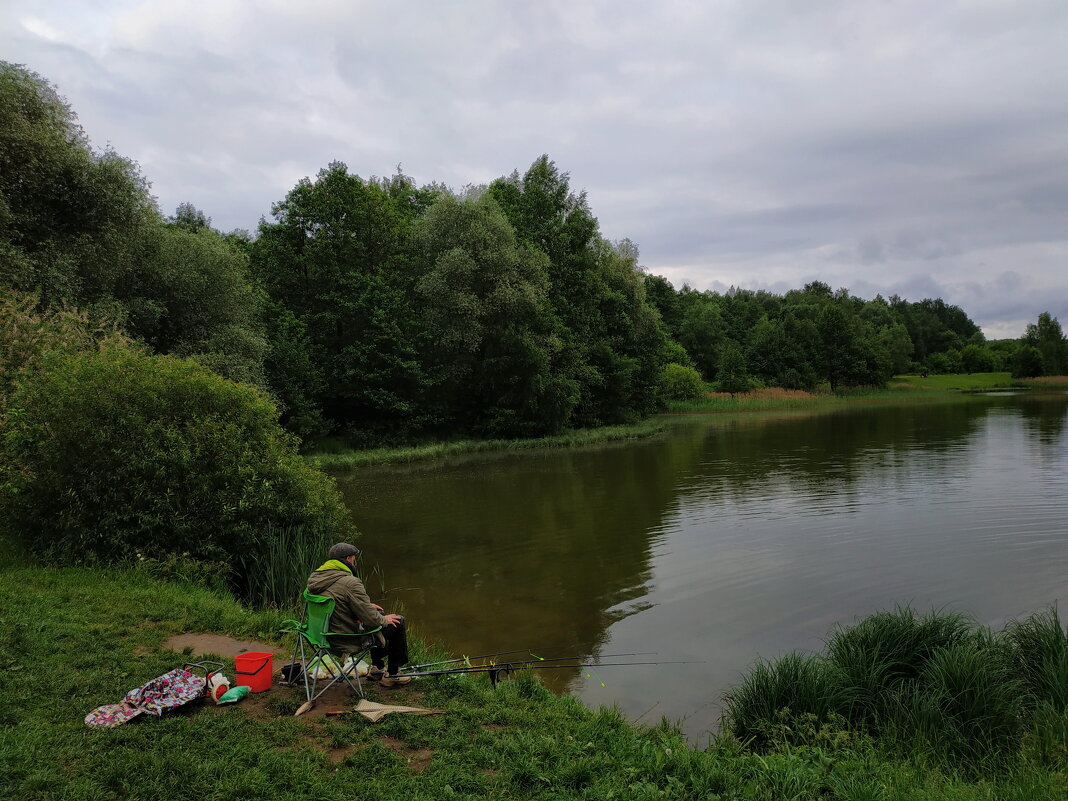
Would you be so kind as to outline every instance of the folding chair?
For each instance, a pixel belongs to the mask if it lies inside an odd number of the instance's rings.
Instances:
[[[338,664],[326,657],[337,656],[337,638],[353,638],[352,642],[358,650],[352,651],[354,666],[369,654],[376,641],[374,636],[382,627],[378,627],[354,634],[330,632],[329,625],[335,602],[333,598],[315,595],[305,589],[303,593],[305,608],[301,621],[287,621],[290,626],[288,630],[296,633],[293,662],[297,663],[296,655],[299,651],[306,694],[306,703],[310,704],[342,678],[359,697],[363,697],[362,686],[358,672],[353,669],[356,681],[354,685],[343,664]],[[330,681],[319,690],[318,683],[327,679],[318,679],[320,666],[329,674]],[[329,638],[335,638],[332,646]]]

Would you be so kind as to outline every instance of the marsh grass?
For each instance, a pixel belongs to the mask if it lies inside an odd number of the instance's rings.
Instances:
[[[726,695],[727,725],[732,734],[741,740],[763,746],[773,741],[781,723],[780,711],[787,709],[793,717],[809,715],[819,722],[824,722],[842,706],[834,665],[821,655],[791,652],[774,661],[759,660],[748,672],[744,681]]]
[[[710,393],[699,399],[669,401],[667,409],[673,413],[745,413],[777,411],[831,410],[866,405],[919,404],[952,402],[971,399],[966,394],[953,391],[947,387],[914,385],[908,381],[911,377],[896,377],[889,388],[859,388],[843,390],[833,393],[829,391],[808,392],[767,388],[733,396],[723,393]]]
[[[518,439],[460,440],[407,447],[367,449],[352,449],[339,440],[326,441],[305,456],[317,468],[336,473],[380,464],[404,464],[416,462],[440,460],[479,454],[494,454],[507,455],[511,453],[551,449],[589,447],[657,436],[664,431],[664,425],[656,420],[648,420],[637,424],[575,430],[563,434],[541,438]]]
[[[1005,638],[1015,670],[1024,683],[1032,706],[1047,702],[1057,711],[1068,711],[1068,633],[1060,620],[1058,610],[1054,607],[1049,610],[1035,614],[1023,621],[1011,621],[1005,629]]]
[[[240,560],[240,571],[235,582],[237,594],[243,601],[256,608],[280,608],[292,610],[306,585],[309,574],[325,561],[328,549],[335,542],[331,531],[312,527],[269,527],[261,532],[256,550],[250,552]]]
[[[0,568],[0,797],[29,801],[86,801],[220,799],[250,801],[345,800],[355,798],[416,801],[447,799],[597,799],[677,801],[700,799],[886,801],[1062,801],[1068,789],[1063,758],[1056,769],[1043,767],[1062,753],[1054,718],[1035,723],[1027,757],[980,781],[918,761],[901,760],[885,753],[870,739],[841,729],[841,722],[789,717],[771,723],[783,726],[760,754],[726,733],[704,750],[689,747],[675,726],[635,727],[615,709],[590,710],[572,697],[551,695],[530,672],[492,689],[485,677],[432,678],[390,695],[391,701],[441,709],[443,714],[426,717],[392,716],[374,725],[355,715],[318,721],[291,717],[292,697],[272,688],[259,713],[248,702],[227,708],[195,703],[157,719],[143,719],[114,730],[90,731],[81,720],[92,707],[120,700],[126,691],[184,662],[185,655],[157,649],[173,633],[200,631],[275,641],[284,612],[250,611],[231,598],[187,582],[160,581],[136,569],[37,566]],[[413,659],[439,659],[413,636]],[[800,677],[820,671],[797,666]]]
[[[779,738],[797,744],[797,721],[808,715],[821,724],[838,716],[853,731],[872,736],[880,746],[901,759],[917,760],[975,777],[1004,773],[1030,752],[1046,766],[1064,765],[1068,749],[1068,710],[1064,705],[1064,667],[1068,662],[1068,639],[1054,609],[1008,625],[997,635],[961,614],[935,611],[922,615],[905,606],[833,630],[823,654],[789,654],[773,662],[758,662],[726,699],[726,719],[734,735],[762,748]]]

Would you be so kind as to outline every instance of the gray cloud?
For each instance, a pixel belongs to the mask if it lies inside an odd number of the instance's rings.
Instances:
[[[165,212],[188,199],[225,227],[251,227],[300,179],[338,158],[363,175],[390,173],[398,162],[419,180],[442,180],[456,187],[490,180],[548,152],[588,195],[606,236],[638,241],[647,269],[704,288],[738,285],[784,290],[816,278],[864,294],[940,295],[964,307],[989,333],[1016,334],[1043,309],[1068,319],[1068,150],[1065,146],[1068,19],[1060,0],[936,4],[915,0],[879,4],[771,2],[619,2],[307,3],[275,6],[231,0],[179,4],[141,1],[40,4],[15,0],[0,7],[0,44],[7,59],[25,63],[55,82],[80,115],[90,137],[140,161]]]

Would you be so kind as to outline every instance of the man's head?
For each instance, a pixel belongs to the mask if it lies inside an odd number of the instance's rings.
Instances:
[[[348,543],[338,543],[330,547],[328,554],[328,559],[337,560],[353,566],[360,553],[359,549]]]

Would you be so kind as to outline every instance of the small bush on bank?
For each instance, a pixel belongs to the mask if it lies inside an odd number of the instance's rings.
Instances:
[[[824,723],[842,704],[842,699],[838,697],[838,685],[834,667],[823,656],[792,652],[775,661],[759,661],[752,667],[742,683],[728,694],[726,700],[728,729],[740,740],[762,746],[782,737],[782,710],[789,710],[789,717],[810,716],[817,723]]]
[[[692,367],[676,363],[668,363],[661,369],[660,386],[661,396],[667,400],[681,400],[699,398],[704,394],[704,384],[698,371]]]
[[[51,355],[37,372],[22,378],[11,399],[12,411],[0,454],[0,526],[31,551],[96,555],[107,560],[130,559],[136,552],[157,560],[170,553],[187,553],[193,560],[234,562],[239,555],[256,551],[263,532],[273,527],[325,529],[339,539],[353,533],[346,510],[330,479],[309,466],[298,454],[296,439],[279,428],[274,406],[254,388],[229,382],[193,361],[139,353],[124,347],[107,347],[97,352]]]

